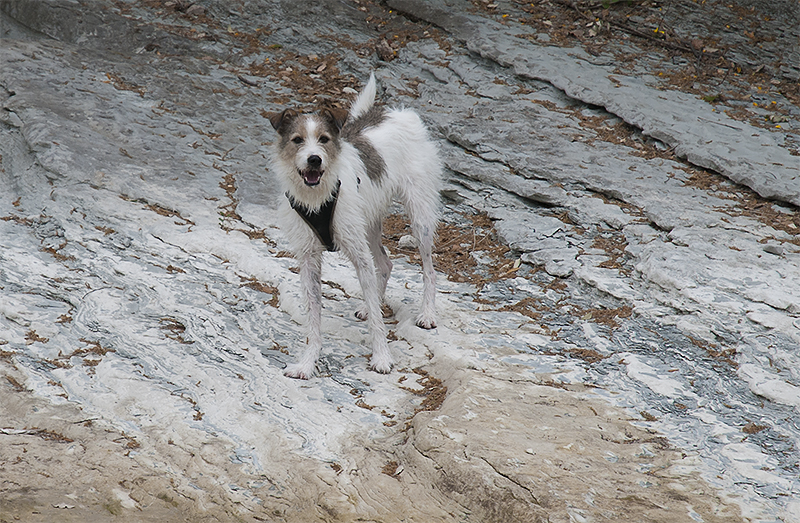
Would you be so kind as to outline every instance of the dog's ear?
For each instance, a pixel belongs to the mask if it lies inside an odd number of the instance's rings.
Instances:
[[[335,108],[324,108],[320,111],[320,115],[334,125],[337,131],[341,131],[342,128],[348,116],[348,111],[343,109]]]
[[[286,109],[279,113],[268,113],[268,117],[270,122],[274,129],[280,133],[283,128],[291,123],[298,115],[296,111],[292,109]]]

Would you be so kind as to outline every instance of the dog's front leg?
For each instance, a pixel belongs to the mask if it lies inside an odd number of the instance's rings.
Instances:
[[[294,378],[309,379],[314,375],[317,360],[320,354],[322,345],[321,326],[321,311],[322,305],[321,282],[321,272],[322,252],[312,252],[304,254],[301,258],[300,276],[302,291],[306,297],[308,313],[307,334],[307,346],[298,362],[287,366],[284,371],[284,375]]]

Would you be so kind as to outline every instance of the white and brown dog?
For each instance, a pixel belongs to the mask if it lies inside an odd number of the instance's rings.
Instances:
[[[307,348],[297,363],[288,365],[283,373],[287,376],[305,379],[312,377],[322,347],[321,324],[321,264],[323,251],[340,250],[353,262],[362,289],[365,306],[355,316],[367,320],[372,351],[370,368],[381,373],[390,373],[393,362],[389,349],[381,307],[392,266],[381,242],[382,221],[393,198],[399,197],[411,219],[412,231],[419,243],[424,285],[422,303],[416,324],[428,330],[436,326],[435,299],[435,274],[432,262],[432,248],[439,215],[439,194],[441,183],[441,166],[437,151],[418,115],[408,109],[386,109],[374,106],[377,85],[372,74],[367,85],[354,101],[349,112],[338,109],[323,109],[316,114],[300,114],[291,108],[270,116],[270,121],[280,137],[273,150],[273,168],[284,185],[286,197],[281,205],[283,229],[300,264],[300,279],[309,310]]]

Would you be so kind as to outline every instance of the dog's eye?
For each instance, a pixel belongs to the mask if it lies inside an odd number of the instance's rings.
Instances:
[[[328,143],[330,140],[331,139],[327,136],[324,136],[324,135],[319,138],[319,143],[324,144]]]
[[[302,137],[298,136],[291,140],[292,142],[298,145],[302,144],[304,140],[303,139]]]

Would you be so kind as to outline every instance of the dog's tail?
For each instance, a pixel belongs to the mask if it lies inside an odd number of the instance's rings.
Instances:
[[[367,113],[374,103],[376,95],[376,81],[374,73],[371,73],[367,84],[351,105],[349,113],[349,118],[353,120]]]

